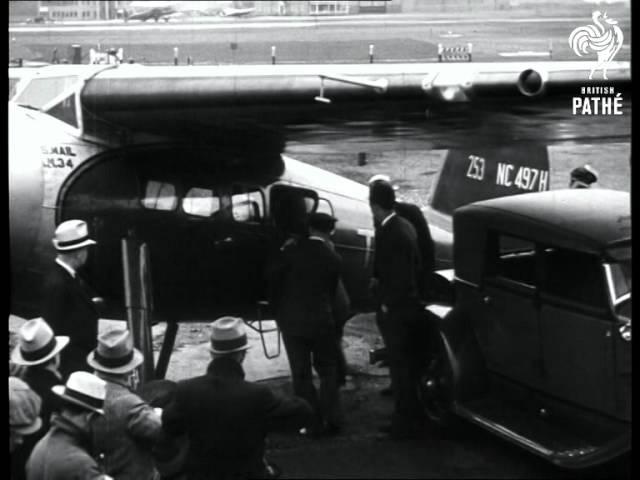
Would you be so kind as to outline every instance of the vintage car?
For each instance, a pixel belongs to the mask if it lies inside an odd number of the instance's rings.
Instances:
[[[631,235],[630,198],[629,193],[601,189],[597,190],[559,190],[505,197],[477,202],[454,211],[454,305],[430,304],[427,308],[433,346],[419,389],[427,415],[442,425],[460,416],[564,468],[582,468],[602,464],[631,450]]]

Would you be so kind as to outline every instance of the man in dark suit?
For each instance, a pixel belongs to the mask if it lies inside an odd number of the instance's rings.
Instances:
[[[185,473],[187,480],[263,478],[269,476],[269,464],[264,460],[265,438],[268,432],[288,428],[297,429],[306,423],[311,415],[311,408],[304,400],[297,398],[286,398],[277,396],[266,386],[245,381],[242,365],[248,346],[244,323],[241,318],[223,317],[212,323],[211,344],[210,350],[213,358],[205,375],[178,382],[173,399],[162,413],[162,427],[168,434],[177,435],[187,433],[190,448],[186,461]]]
[[[44,283],[41,313],[43,317],[57,334],[68,336],[70,340],[68,347],[61,353],[61,362],[60,371],[65,379],[71,372],[80,370],[89,371],[86,361],[87,356],[95,347],[97,342],[98,322],[99,315],[96,305],[100,300],[81,277],[78,271],[87,261],[89,247],[97,243],[89,237],[87,224],[81,220],[69,220],[60,224],[56,230],[53,243],[58,253],[53,267],[46,277]]]
[[[322,233],[313,222],[309,222],[309,236],[287,246],[282,253],[280,274],[274,281],[282,283],[276,290],[280,293],[276,318],[281,330],[290,365],[294,392],[309,402],[314,409],[315,419],[305,431],[312,435],[337,434],[342,429],[343,418],[340,402],[337,373],[338,361],[335,345],[336,328],[333,309],[340,274],[341,260],[339,256],[327,242]],[[317,392],[312,380],[312,364],[320,379],[320,391]]]
[[[420,330],[419,319],[420,304],[418,290],[418,274],[420,267],[420,256],[417,243],[417,236],[412,224],[394,212],[395,194],[390,184],[383,182],[371,184],[369,201],[374,220],[378,225],[375,237],[374,276],[373,282],[377,291],[380,302],[381,318],[386,334],[385,340],[387,349],[394,396],[394,409],[391,426],[384,426],[381,430],[395,439],[411,438],[420,435],[423,427],[423,416],[417,394],[416,383],[418,379],[419,367]]]
[[[435,268],[435,247],[427,220],[418,206],[412,203],[396,200],[394,206],[394,211],[400,216],[409,221],[416,231],[418,247],[420,254],[421,265],[418,274],[418,291],[419,297],[423,300],[428,300],[428,280]],[[393,187],[390,178],[386,175],[375,175],[369,179],[369,186],[379,182],[385,183]]]

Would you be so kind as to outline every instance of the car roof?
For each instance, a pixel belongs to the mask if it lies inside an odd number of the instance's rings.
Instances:
[[[462,217],[470,216],[489,225],[512,225],[528,237],[564,246],[582,247],[588,250],[600,250],[619,242],[623,242],[631,238],[630,195],[626,192],[603,189],[568,189],[508,196],[477,202],[461,208],[455,212]]]

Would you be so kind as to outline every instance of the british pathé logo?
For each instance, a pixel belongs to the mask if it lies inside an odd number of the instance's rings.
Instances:
[[[621,48],[623,43],[624,36],[616,20],[608,18],[606,12],[603,14],[599,11],[594,11],[592,15],[593,25],[586,25],[578,27],[572,31],[569,37],[569,44],[575,53],[579,56],[593,52],[597,54],[597,60],[589,75],[590,81],[596,69],[602,69],[603,73],[603,79],[607,80],[607,67]]]

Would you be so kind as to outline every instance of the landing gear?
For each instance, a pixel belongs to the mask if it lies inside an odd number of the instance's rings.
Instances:
[[[441,427],[447,427],[451,425],[453,415],[451,411],[453,400],[453,373],[451,364],[445,348],[444,339],[438,334],[431,349],[431,353],[426,360],[424,369],[419,378],[418,391],[419,398],[422,404],[426,416],[435,424]]]

